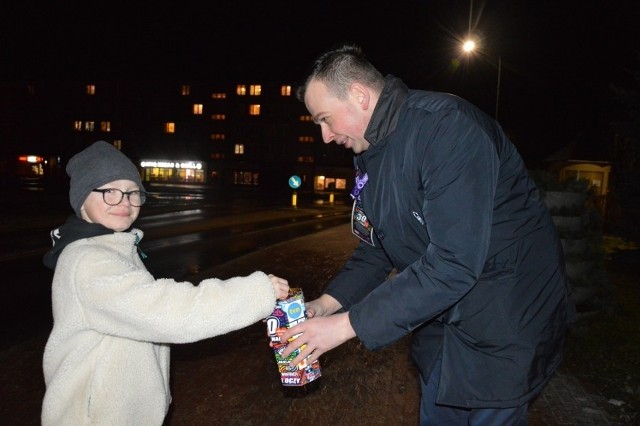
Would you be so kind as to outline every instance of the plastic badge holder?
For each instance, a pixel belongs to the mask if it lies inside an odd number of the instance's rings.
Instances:
[[[298,288],[291,288],[287,299],[277,301],[276,307],[271,315],[266,318],[267,329],[267,333],[270,339],[270,345],[274,352],[277,365],[280,375],[282,385],[286,387],[306,387],[321,376],[321,371],[319,361],[317,360],[310,364],[305,359],[295,367],[290,367],[289,363],[304,349],[305,345],[295,350],[286,358],[281,355],[288,342],[282,342],[280,336],[289,328],[301,322],[306,320],[306,311],[302,289]],[[295,336],[288,341],[294,340],[297,336]]]

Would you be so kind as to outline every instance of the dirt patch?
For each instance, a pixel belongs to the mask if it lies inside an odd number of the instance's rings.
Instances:
[[[263,327],[252,327],[230,337],[228,343],[216,338],[184,349],[174,348],[173,355],[175,368],[172,372],[172,386],[174,399],[168,421],[170,425],[205,424],[244,425],[276,425],[299,423],[322,425],[352,424],[418,425],[418,388],[417,377],[408,355],[408,341],[401,341],[379,352],[370,352],[353,340],[321,357],[322,376],[318,389],[302,398],[292,398],[285,395]]]

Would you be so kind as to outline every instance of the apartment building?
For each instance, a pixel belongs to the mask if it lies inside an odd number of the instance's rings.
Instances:
[[[256,81],[233,82],[204,81],[186,82],[161,81],[34,82],[0,83],[0,136],[3,140],[1,169],[6,183],[14,171],[9,165],[27,159],[39,158],[40,162],[32,168],[44,180],[65,180],[64,167],[70,156],[97,140],[105,140],[115,145],[136,162],[146,186],[192,184],[209,188],[244,189],[271,191],[286,190],[289,177],[295,175],[301,178],[302,184],[298,191],[319,193],[330,192],[347,193],[353,183],[352,152],[323,143],[319,129],[295,94],[297,88],[294,84]],[[29,174],[31,167],[19,168]]]

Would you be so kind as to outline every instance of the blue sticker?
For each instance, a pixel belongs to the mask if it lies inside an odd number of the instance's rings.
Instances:
[[[304,312],[303,308],[301,304],[296,302],[291,304],[287,307],[287,314],[290,320],[295,320],[303,316]]]

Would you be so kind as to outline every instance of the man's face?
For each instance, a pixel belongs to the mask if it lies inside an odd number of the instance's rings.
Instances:
[[[361,86],[349,91],[349,96],[343,100],[336,97],[328,91],[326,85],[322,82],[313,80],[308,84],[305,94],[305,105],[313,117],[315,122],[320,125],[324,143],[334,142],[338,145],[341,145],[357,154],[367,150],[370,144],[363,138],[370,119],[370,111],[368,107],[368,99],[363,99],[364,94]]]

